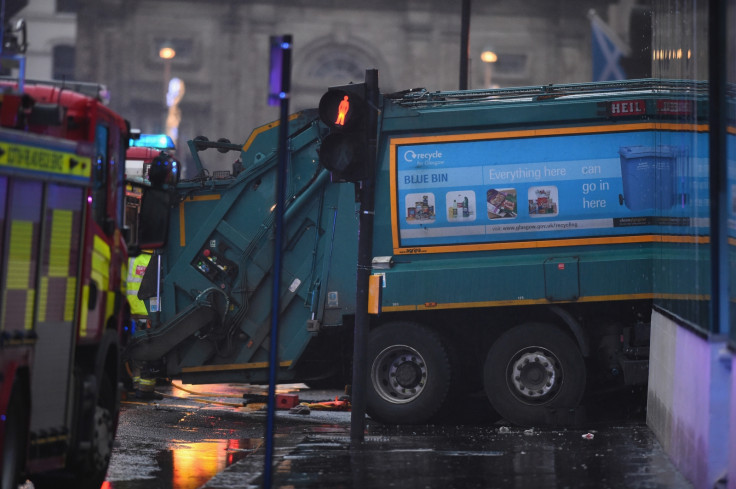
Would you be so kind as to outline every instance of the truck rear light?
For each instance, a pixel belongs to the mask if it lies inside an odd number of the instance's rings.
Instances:
[[[690,100],[676,100],[673,99],[669,100],[657,100],[657,113],[668,115],[691,115],[693,112],[693,102]]]

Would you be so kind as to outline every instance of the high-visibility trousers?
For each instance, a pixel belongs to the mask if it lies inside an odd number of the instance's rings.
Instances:
[[[142,279],[151,258],[151,254],[143,253],[138,256],[129,260],[128,274],[126,282],[126,291],[127,299],[131,309],[131,313],[135,316],[147,316],[148,312],[144,302],[136,297],[140,288]]]

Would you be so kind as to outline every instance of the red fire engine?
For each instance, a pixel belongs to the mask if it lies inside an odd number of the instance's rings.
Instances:
[[[129,314],[124,292],[128,253],[134,244],[126,242],[125,213],[125,155],[130,134],[128,122],[104,105],[96,85],[57,85],[26,83],[24,87],[10,81],[1,81],[0,88],[0,434],[1,489],[13,488],[28,475],[37,489],[67,487],[99,488],[105,477],[117,424],[120,403],[119,380],[121,332]]]

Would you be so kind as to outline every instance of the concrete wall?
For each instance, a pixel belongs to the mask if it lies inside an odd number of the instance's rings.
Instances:
[[[734,353],[728,350],[725,340],[710,339],[679,325],[673,320],[655,311],[652,317],[652,336],[647,414],[647,423],[681,473],[691,481],[696,488],[709,489],[729,475],[729,487],[734,489],[736,477],[736,439],[735,418],[736,385],[733,373]]]

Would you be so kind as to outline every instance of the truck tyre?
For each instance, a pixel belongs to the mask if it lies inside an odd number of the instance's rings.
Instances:
[[[76,487],[87,489],[99,488],[105,480],[107,470],[112,453],[116,427],[116,418],[120,404],[116,404],[116,395],[112,380],[105,374],[102,379],[98,401],[94,411],[91,446],[83,465],[79,469],[80,484]]]
[[[484,385],[487,397],[495,410],[509,422],[524,426],[541,426],[550,423],[550,410],[557,408],[577,408],[584,393],[586,376],[585,364],[579,349],[573,339],[555,326],[549,324],[525,323],[512,328],[496,340],[489,350],[484,367]]]
[[[440,411],[447,399],[451,383],[451,364],[448,352],[440,338],[435,332],[421,325],[407,322],[388,323],[370,332],[368,344],[368,359],[369,377],[366,398],[366,409],[371,418],[385,423],[404,424],[419,424],[427,422]]]
[[[2,463],[0,477],[1,489],[16,489],[21,482],[20,478],[25,465],[28,435],[28,415],[30,408],[28,400],[15,381],[11,393],[5,422],[5,430],[3,443]]]
[[[116,406],[116,396],[112,381],[108,376],[103,376],[100,383],[97,401],[91,416],[83,421],[91,424],[91,439],[88,448],[73,460],[69,460],[66,468],[60,471],[40,474],[32,478],[35,489],[99,489],[105,480],[106,474],[113,448],[113,444],[116,428],[116,417],[119,407],[119,401]],[[93,382],[95,376],[88,376]]]

